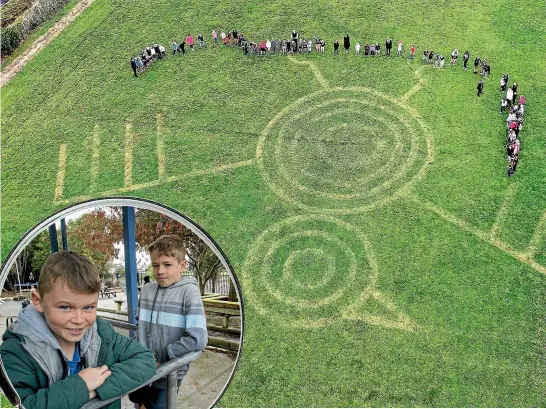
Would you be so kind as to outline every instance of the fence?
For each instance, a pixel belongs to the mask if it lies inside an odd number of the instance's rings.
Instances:
[[[205,285],[205,293],[211,293],[222,294],[229,295],[229,290],[231,279],[229,275],[220,275],[214,280],[209,280]],[[182,275],[189,276],[193,276],[193,273],[186,271]]]

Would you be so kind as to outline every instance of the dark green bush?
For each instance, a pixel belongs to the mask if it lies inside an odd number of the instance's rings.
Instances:
[[[9,55],[17,48],[20,43],[22,39],[22,35],[20,29],[16,26],[9,26],[1,29],[1,55]]]

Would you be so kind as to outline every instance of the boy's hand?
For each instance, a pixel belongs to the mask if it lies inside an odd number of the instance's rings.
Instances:
[[[104,366],[95,368],[87,368],[82,370],[78,374],[85,382],[89,391],[93,391],[104,383],[104,382],[111,374],[111,372],[105,364]]]

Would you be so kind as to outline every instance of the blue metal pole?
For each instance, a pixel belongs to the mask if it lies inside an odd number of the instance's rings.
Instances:
[[[136,325],[136,318],[138,307],[137,267],[136,258],[135,216],[134,215],[134,208],[129,206],[122,206],[123,237],[125,262],[126,291],[127,295],[128,323]],[[136,335],[134,330],[130,330],[130,336],[133,337]]]
[[[54,222],[53,224],[48,227],[49,232],[50,246],[51,253],[54,253],[59,251],[58,240],[56,226]]]
[[[64,218],[60,220],[61,230],[62,246],[63,250],[67,251],[68,249],[67,233],[66,228],[66,222]]]

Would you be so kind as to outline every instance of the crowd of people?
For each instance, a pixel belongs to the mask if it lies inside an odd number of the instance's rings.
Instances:
[[[244,55],[254,55],[261,56],[269,54],[306,54],[314,52],[325,53],[327,44],[323,38],[313,35],[309,38],[301,36],[295,29],[285,39],[264,39],[257,41],[252,41],[246,38],[241,31],[234,30],[218,31],[214,29],[210,33],[213,45],[217,45],[221,42],[224,46],[240,48]],[[508,88],[508,73],[501,78],[501,90],[506,93],[506,97],[501,100],[501,112],[509,111],[507,122],[507,157],[510,164],[508,171],[509,177],[517,170],[520,142],[517,136],[523,125],[523,114],[525,102],[524,95],[517,101],[517,83]],[[362,47],[358,41],[352,48],[350,36],[346,34],[341,41],[336,39],[333,43],[333,54],[339,54],[341,43],[346,54],[350,53],[353,49],[356,56],[360,55],[376,57],[381,55],[383,46],[378,42],[365,43]],[[158,43],[145,48],[141,55],[131,58],[131,65],[135,76],[146,69],[152,61],[165,57],[165,48]],[[487,59],[476,56],[473,63],[473,73],[481,76],[477,85],[477,97],[483,93],[485,85],[484,78],[489,77],[492,70]],[[406,55],[411,59],[415,58],[416,48],[414,44],[410,46],[409,53],[405,54],[404,44],[402,40],[393,41],[389,36],[385,41],[384,55],[390,57],[394,46],[398,57]],[[188,50],[196,51],[195,40],[191,34],[187,34],[183,42],[172,41],[172,55],[178,54],[185,55]],[[440,69],[444,67],[446,59],[443,54],[427,49],[422,52],[422,61]],[[456,48],[451,52],[449,65],[457,65],[460,51]],[[471,56],[469,51],[464,51],[462,69],[466,71]],[[199,33],[197,37],[197,44],[199,48],[207,47],[203,34]]]
[[[505,93],[505,98],[501,98],[500,112],[505,114],[508,110],[508,116],[506,119],[506,147],[507,161],[509,164],[507,175],[509,178],[515,173],[519,162],[520,142],[520,133],[523,127],[526,98],[524,95],[518,96],[518,86],[515,81],[511,87],[508,86],[509,82],[509,76],[507,72],[500,80],[500,92]]]
[[[138,77],[137,72],[143,72],[147,68],[148,68],[153,61],[164,58],[166,55],[166,50],[164,46],[160,44],[154,44],[145,48],[142,53],[136,56],[131,57],[130,63],[135,77]]]

